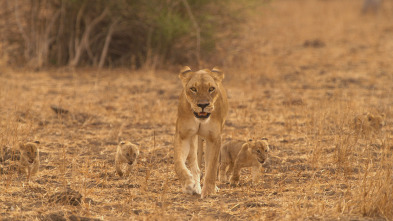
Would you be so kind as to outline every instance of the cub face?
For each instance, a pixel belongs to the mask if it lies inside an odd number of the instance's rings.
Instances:
[[[354,125],[354,129],[365,134],[370,133],[372,133],[380,131],[385,124],[384,120],[385,118],[385,114],[379,115],[374,115],[370,113],[366,115],[355,116],[353,124]]]
[[[263,139],[264,140],[255,140],[257,141],[250,140],[246,143],[249,145],[249,150],[251,154],[251,156],[255,158],[260,164],[264,164],[268,157],[268,154],[270,150],[267,140]]]
[[[136,145],[131,143],[132,142],[121,141],[123,142],[120,142],[119,146],[121,150],[122,155],[124,158],[126,162],[124,163],[128,163],[130,165],[132,165],[136,160],[139,154],[139,149]]]
[[[34,141],[36,142],[28,142],[24,144],[20,143],[19,146],[19,148],[21,152],[21,161],[28,164],[33,164],[36,160],[38,156],[38,147],[39,141]]]
[[[382,128],[384,124],[384,119],[383,121],[384,115],[378,116],[379,115],[375,116],[371,114],[368,114],[367,117],[368,123],[369,121],[370,126],[376,129],[377,129],[377,130]]]
[[[204,120],[209,118],[214,109],[214,105],[220,93],[218,84],[221,83],[222,79],[224,78],[224,74],[219,70],[216,67],[211,70],[205,69],[194,72],[187,66],[181,70],[179,77],[182,81],[183,86],[185,93],[186,98],[188,102],[191,106],[194,116],[199,119]]]

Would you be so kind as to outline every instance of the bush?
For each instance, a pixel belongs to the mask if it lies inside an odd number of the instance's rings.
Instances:
[[[215,32],[222,16],[227,4],[225,0],[204,1],[190,0],[170,0],[166,1],[156,0],[137,1],[129,0],[108,1],[104,0],[35,0],[33,1],[3,1],[0,5],[3,11],[0,11],[0,27],[3,57],[13,58],[8,61],[14,65],[26,65],[31,68],[39,68],[51,66],[89,66],[100,67],[129,66],[138,68],[145,64],[156,65],[168,63],[173,64],[186,64],[197,65],[200,52],[207,60],[209,53],[214,52],[215,42]],[[186,10],[188,5],[190,10]],[[228,18],[230,13],[226,13]]]

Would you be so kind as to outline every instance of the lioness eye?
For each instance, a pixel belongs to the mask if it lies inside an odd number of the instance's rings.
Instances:
[[[197,92],[197,89],[195,87],[191,87],[190,90],[193,92]]]
[[[209,90],[209,92],[212,92],[216,89],[214,87],[210,87]]]
[[[266,149],[265,152],[268,152]]]

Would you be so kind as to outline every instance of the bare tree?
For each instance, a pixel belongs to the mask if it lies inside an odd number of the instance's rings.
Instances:
[[[102,13],[91,22],[90,23],[86,23],[86,27],[82,35],[81,39],[80,40],[76,34],[75,39],[75,55],[71,60],[70,58],[69,66],[74,67],[79,63],[82,53],[87,49],[89,42],[90,35],[95,26],[104,19],[108,12],[108,8],[105,8]],[[79,28],[77,25],[77,33],[79,32]],[[77,24],[81,24],[78,21]],[[78,16],[79,18],[79,13]],[[78,18],[77,21],[79,20]]]

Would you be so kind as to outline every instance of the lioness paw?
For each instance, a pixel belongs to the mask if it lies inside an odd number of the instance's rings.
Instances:
[[[200,184],[196,184],[195,187],[195,193],[199,195],[200,195],[202,191],[201,188]]]
[[[184,186],[183,187],[183,192],[187,194],[193,195],[194,194],[201,194],[201,190],[200,185],[197,185],[194,181],[189,181],[191,182],[186,182]],[[197,187],[199,186],[199,188]]]
[[[201,197],[202,199],[214,194],[215,194],[216,190],[216,186],[214,185],[211,187],[205,186],[203,187]]]

